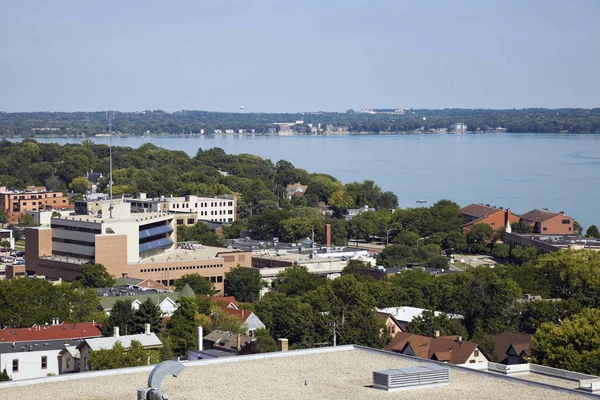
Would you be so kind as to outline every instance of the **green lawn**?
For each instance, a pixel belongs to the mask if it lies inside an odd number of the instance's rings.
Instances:
[[[464,270],[470,267],[470,265],[466,263],[459,262],[455,262],[451,264],[453,265],[463,270]]]
[[[25,241],[23,240],[19,241],[15,241],[15,249],[18,250],[24,251],[25,249]]]

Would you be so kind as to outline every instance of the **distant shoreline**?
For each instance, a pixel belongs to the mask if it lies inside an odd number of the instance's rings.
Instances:
[[[291,133],[282,134],[262,133],[228,133],[230,134],[218,133],[191,134],[183,133],[153,133],[140,135],[119,133],[113,134],[113,137],[166,137],[170,136],[177,137],[241,137],[251,137],[255,136],[268,137],[325,137],[348,136],[378,136],[421,135],[434,136],[455,135],[459,136],[468,135],[477,135],[502,133],[507,134],[533,134],[540,135],[553,134],[572,135],[574,134],[595,135],[599,133],[595,132],[515,132],[493,131],[487,131],[485,132],[464,132],[460,133],[446,132],[371,132],[351,132],[320,134],[313,134]],[[37,135],[33,136],[29,135],[0,135],[0,139],[35,139],[39,138],[48,139],[54,138],[91,140],[95,138],[105,138],[111,136],[107,134],[101,134],[99,135]]]

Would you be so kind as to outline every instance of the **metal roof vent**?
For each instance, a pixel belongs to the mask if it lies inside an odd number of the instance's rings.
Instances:
[[[381,370],[373,372],[373,382],[375,388],[390,391],[424,388],[430,388],[447,385],[449,382],[449,368],[437,365],[428,365],[426,366],[421,366],[398,369]]]

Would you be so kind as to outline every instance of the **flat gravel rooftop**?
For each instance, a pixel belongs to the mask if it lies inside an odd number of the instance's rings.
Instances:
[[[163,389],[171,400],[222,399],[307,399],[342,399],[346,400],[381,399],[521,399],[559,399],[579,398],[578,393],[570,393],[510,378],[501,378],[489,374],[456,368],[450,368],[450,384],[444,387],[417,389],[398,392],[386,392],[372,388],[372,372],[376,370],[407,367],[428,364],[406,356],[394,355],[347,346],[341,346],[334,351],[323,349],[272,354],[266,357],[248,356],[209,361],[189,362],[179,377],[164,378]],[[26,399],[41,398],[68,400],[127,400],[136,398],[137,389],[146,386],[150,368],[143,368],[143,372],[133,369],[110,371],[108,376],[97,373],[71,374],[66,381],[61,377],[32,381],[25,385],[3,388],[0,383],[0,399]]]

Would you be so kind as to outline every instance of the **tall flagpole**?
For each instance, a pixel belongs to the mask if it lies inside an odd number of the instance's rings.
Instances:
[[[114,110],[112,116],[107,114],[108,121],[109,125],[109,170],[110,168],[109,177],[109,194],[110,198],[109,209],[109,218],[112,219],[113,217],[113,192],[112,157],[112,121],[114,118]]]

